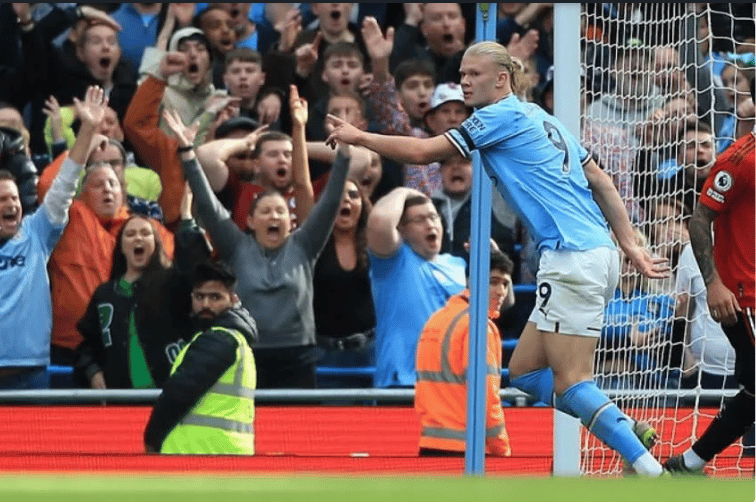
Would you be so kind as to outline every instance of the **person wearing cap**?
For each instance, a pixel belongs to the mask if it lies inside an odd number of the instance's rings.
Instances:
[[[186,60],[180,72],[171,75],[166,78],[166,83],[161,102],[161,107],[178,111],[185,123],[192,124],[197,118],[201,120],[200,128],[204,131],[215,117],[215,113],[203,116],[207,110],[208,100],[214,96],[221,96],[226,93],[216,89],[212,80],[213,53],[208,38],[201,29],[189,26],[178,30],[171,36],[166,50],[159,46],[146,48],[139,70],[141,82],[150,76],[159,79],[163,79],[161,64],[168,53],[182,52]],[[161,127],[165,132],[169,131],[161,121]],[[205,136],[201,132],[199,137]]]
[[[421,138],[427,138],[431,135],[444,134],[449,128],[458,127],[470,114],[470,109],[465,106],[462,91],[458,84],[450,83],[442,83],[434,88],[429,101],[412,103],[411,94],[406,91],[409,83],[414,86],[433,85],[435,81],[435,74],[431,64],[420,60],[405,62],[398,66],[393,76],[389,72],[389,56],[394,45],[393,38],[393,29],[389,28],[384,35],[375,19],[369,17],[363,22],[362,35],[366,42],[372,63],[374,79],[366,90],[381,131],[385,134],[399,134]],[[433,162],[426,165],[417,165],[405,164],[404,169],[404,185],[419,190],[429,197],[437,190],[441,189],[441,177],[438,162]]]
[[[471,110],[464,103],[463,93],[460,85],[452,82],[438,84],[435,88],[430,100],[430,107],[424,117],[424,121],[428,129],[432,135],[437,135],[442,134],[450,129],[458,127],[471,114]]]
[[[181,197],[183,192],[184,180],[179,160],[176,155],[178,143],[161,125],[161,111],[163,107],[177,111],[187,123],[192,123],[199,118],[198,144],[202,142],[201,137],[219,112],[229,104],[229,98],[215,91],[210,80],[210,59],[207,40],[201,30],[191,27],[178,30],[171,38],[168,53],[156,47],[147,47],[141,69],[146,71],[145,77],[138,87],[125,116],[123,126],[126,137],[133,146],[135,153],[160,175],[163,189],[158,201],[163,209],[165,223],[169,228],[178,223]],[[206,102],[212,95],[218,95],[217,99]]]
[[[197,148],[197,152],[201,159],[204,170],[214,192],[224,207],[234,215],[234,220],[244,230],[247,211],[237,209],[242,198],[248,198],[247,192],[252,190],[252,183],[255,178],[256,169],[253,151],[257,136],[251,134],[259,128],[259,124],[251,118],[241,116],[231,118],[221,123],[215,131],[215,140],[207,142]],[[244,214],[241,219],[236,217],[237,213]]]
[[[185,174],[194,194],[199,219],[203,222],[222,260],[230,265],[239,279],[238,293],[243,305],[248,308],[258,325],[260,340],[254,352],[258,371],[258,388],[286,387],[301,388],[315,387],[315,369],[317,356],[312,294],[313,269],[333,227],[343,197],[349,159],[351,152],[349,148],[339,148],[331,175],[322,195],[307,218],[295,232],[291,232],[289,209],[280,192],[266,191],[257,198],[250,210],[248,225],[250,232],[244,232],[238,228],[212,192],[210,184],[193,150],[191,128],[179,122],[178,115],[165,113],[166,119],[181,142],[181,157]],[[307,106],[302,99],[292,113],[298,120],[305,123]]]

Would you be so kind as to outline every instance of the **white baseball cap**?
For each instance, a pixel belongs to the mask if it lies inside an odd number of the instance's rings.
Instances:
[[[464,103],[464,96],[460,85],[452,82],[443,83],[436,86],[430,100],[430,105],[429,112],[435,110],[443,104],[448,102],[457,101]]]

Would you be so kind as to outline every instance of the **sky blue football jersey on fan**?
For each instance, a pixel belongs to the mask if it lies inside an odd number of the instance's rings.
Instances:
[[[470,158],[473,150],[479,150],[482,163],[507,202],[514,208],[540,249],[587,250],[602,246],[615,247],[610,237],[606,221],[594,199],[583,170],[583,164],[589,160],[589,154],[559,121],[535,104],[521,102],[514,94],[495,103],[478,109],[456,129],[445,132],[446,136],[464,156]]]
[[[44,207],[40,207],[36,212],[23,218],[20,229],[16,235],[0,245],[0,331],[4,337],[0,347],[0,366],[45,366],[50,364],[50,345],[52,325],[52,311],[50,285],[47,269],[47,262],[64,229],[64,225],[53,225],[44,213]]]

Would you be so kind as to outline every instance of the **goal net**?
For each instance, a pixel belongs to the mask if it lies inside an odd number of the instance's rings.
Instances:
[[[663,439],[651,453],[662,459],[685,450],[705,429],[726,398],[737,390],[733,375],[734,354],[718,324],[709,319],[704,292],[695,277],[698,269],[689,248],[686,221],[697,203],[697,194],[717,153],[727,147],[742,130],[750,131],[754,123],[738,118],[738,111],[748,111],[748,82],[754,72],[754,17],[753,4],[581,4],[582,141],[606,172],[612,176],[639,235],[653,253],[670,259],[673,277],[660,281],[645,281],[627,264],[623,264],[620,286],[607,311],[604,329],[595,360],[596,381],[631,417],[651,422]],[[718,475],[753,476],[753,432],[719,455],[707,468]],[[621,457],[583,431],[581,471],[589,474],[608,475],[621,473]]]

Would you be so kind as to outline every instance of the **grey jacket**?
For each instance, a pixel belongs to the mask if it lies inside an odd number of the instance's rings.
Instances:
[[[214,194],[197,160],[182,163],[185,176],[194,194],[199,222],[208,231],[221,257],[234,271],[238,280],[236,289],[242,303],[256,321],[260,338],[255,348],[278,348],[315,345],[315,328],[313,304],[313,272],[316,261],[332,230],[341,200],[348,170],[348,159],[337,154],[327,185],[307,219],[290,236],[282,247],[276,250],[265,250],[258,245],[254,236],[240,230]]]

